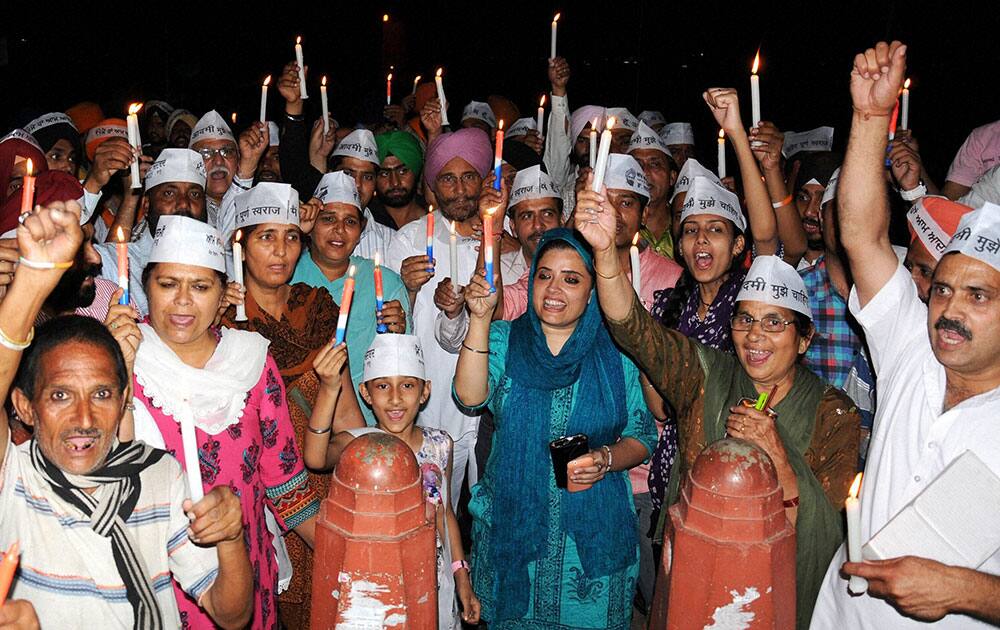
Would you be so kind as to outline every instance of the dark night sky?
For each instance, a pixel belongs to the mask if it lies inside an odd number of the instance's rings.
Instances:
[[[309,107],[319,111],[318,80],[325,72],[331,78],[331,112],[345,125],[379,112],[387,64],[396,64],[395,93],[404,94],[416,73],[429,77],[437,65],[444,65],[453,121],[469,98],[483,100],[490,93],[508,94],[529,116],[547,85],[548,25],[554,12],[560,11],[559,52],[571,62],[570,103],[573,108],[590,102],[627,106],[636,114],[643,109],[661,109],[668,119],[693,121],[702,149],[712,149],[715,126],[699,95],[708,86],[737,86],[749,111],[748,67],[759,44],[762,50],[762,111],[782,129],[802,130],[825,124],[836,126],[837,146],[842,149],[851,112],[847,84],[853,54],[881,38],[898,38],[910,44],[908,74],[913,78],[911,123],[933,176],[940,181],[955,150],[971,128],[1000,118],[996,69],[1000,60],[1000,16],[985,3],[936,3],[876,1],[760,3],[658,2],[647,0],[607,3],[516,1],[503,3],[439,2],[274,3],[269,10],[252,3],[102,3],[96,14],[79,5],[44,4],[28,15],[15,14],[9,1],[0,10],[0,79],[8,89],[0,104],[0,124],[7,130],[30,114],[63,109],[80,100],[96,100],[113,113],[132,100],[161,98],[199,112],[213,106],[225,113],[239,111],[241,120],[252,120],[258,106],[260,81],[293,57],[294,36],[303,35],[307,65],[311,66]],[[382,12],[389,12],[397,50],[385,52]],[[279,110],[277,90],[271,90],[272,118]],[[497,7],[510,17],[501,21]]]

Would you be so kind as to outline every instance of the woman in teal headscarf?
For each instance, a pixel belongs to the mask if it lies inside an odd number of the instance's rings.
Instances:
[[[496,423],[491,454],[479,483],[473,488],[469,510],[473,517],[473,585],[491,630],[510,628],[629,628],[638,568],[638,548],[628,469],[647,459],[657,439],[652,417],[643,400],[638,371],[634,364],[617,350],[604,327],[594,291],[592,256],[568,229],[560,228],[544,233],[530,271],[531,308],[514,322],[490,322],[497,301],[482,276],[474,276],[465,292],[471,321],[459,358],[454,385],[455,400],[469,409],[490,408]],[[554,439],[583,433],[587,436],[593,465],[570,470],[569,481],[593,485],[588,489],[573,493],[557,488],[548,444]]]

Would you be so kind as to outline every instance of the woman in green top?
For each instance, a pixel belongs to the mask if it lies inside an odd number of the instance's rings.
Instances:
[[[705,446],[728,435],[753,442],[767,452],[775,466],[784,495],[786,514],[797,532],[797,628],[807,628],[818,590],[830,560],[843,539],[839,510],[853,476],[858,452],[860,417],[848,397],[797,364],[806,351],[813,333],[804,284],[791,267],[774,256],[759,256],[748,273],[731,320],[735,356],[714,350],[658,324],[639,304],[614,252],[615,214],[603,195],[588,190],[578,193],[575,226],[594,249],[599,302],[615,342],[634,359],[656,390],[677,409],[679,452],[671,478],[670,502],[676,501],[678,485]],[[766,412],[740,405],[742,397],[756,398],[762,393],[770,396]],[[767,411],[777,413],[776,420]]]
[[[542,236],[529,276],[530,309],[514,322],[490,322],[497,299],[481,275],[474,275],[465,291],[471,315],[469,329],[460,352],[454,383],[455,399],[473,410],[488,407],[495,416],[496,430],[484,474],[473,489],[469,509],[473,517],[472,582],[491,630],[507,629],[594,628],[628,630],[639,562],[634,511],[627,471],[647,458],[657,438],[652,418],[644,402],[636,366],[617,350],[606,332],[593,292],[594,280],[590,254],[568,229],[558,227]],[[570,471],[570,481],[592,486],[576,493],[557,488],[548,443],[556,438],[583,433],[587,436],[593,464]]]

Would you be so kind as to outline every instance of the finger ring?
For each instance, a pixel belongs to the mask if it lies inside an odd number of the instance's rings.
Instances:
[[[117,328],[120,325],[116,322],[112,322],[109,326],[109,328],[113,330]]]
[[[28,216],[30,216],[31,212],[27,211],[19,215],[18,219],[18,223],[23,225],[24,222]]]

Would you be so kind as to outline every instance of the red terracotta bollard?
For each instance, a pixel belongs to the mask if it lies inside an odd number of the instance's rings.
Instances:
[[[428,518],[416,459],[408,446],[396,437],[381,433],[370,433],[357,438],[346,448],[332,477],[328,497],[322,502],[317,523],[313,575],[311,627],[315,629],[365,630],[379,628],[402,630],[437,629],[437,604],[435,526]]]
[[[705,628],[769,628],[784,630],[795,626],[795,577],[796,541],[794,529],[785,514],[782,494],[773,464],[764,451],[749,442],[729,438],[712,443],[698,457],[683,484],[680,500],[670,508],[670,544],[665,546],[649,626],[651,630],[701,630]]]

